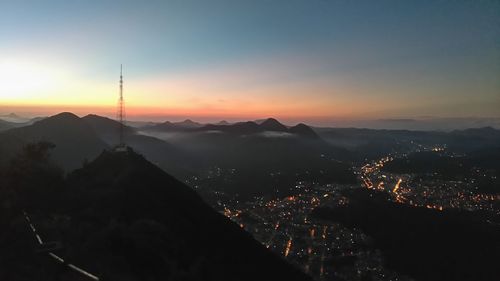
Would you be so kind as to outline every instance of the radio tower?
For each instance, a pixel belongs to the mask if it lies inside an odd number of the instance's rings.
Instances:
[[[117,151],[124,151],[126,150],[126,146],[124,142],[124,122],[125,117],[124,108],[123,87],[122,65],[120,65],[120,69],[119,94],[118,117],[120,125],[119,126],[119,143],[117,149]]]

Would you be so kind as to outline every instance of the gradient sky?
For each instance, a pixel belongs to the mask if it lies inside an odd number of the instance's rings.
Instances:
[[[110,1],[0,1],[0,114],[13,111],[29,114],[47,114],[69,110],[81,114],[92,112],[113,115],[117,103],[119,66],[124,64],[125,92],[129,119],[188,117],[205,120],[273,117],[324,123],[334,119],[385,118],[410,118],[422,116],[453,117],[500,117],[500,1],[423,1],[248,0]]]

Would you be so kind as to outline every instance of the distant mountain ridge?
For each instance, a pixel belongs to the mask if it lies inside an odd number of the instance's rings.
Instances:
[[[189,119],[186,119],[186,120],[179,122],[174,122],[173,124],[181,127],[188,128],[198,128],[203,126],[203,124],[196,122],[193,121]]]
[[[226,121],[227,120],[224,120],[220,121],[214,124],[215,125],[228,125],[232,124]]]
[[[137,133],[137,129],[129,126],[124,126],[124,141],[128,146],[132,147],[138,152],[142,154],[159,166],[175,176],[181,177],[190,173],[193,167],[193,163],[197,163],[189,153],[162,140],[149,136],[144,135]],[[118,135],[120,124],[118,121],[97,115],[87,115],[81,119],[96,131],[99,137],[103,140],[110,146],[116,145],[119,141]]]
[[[237,122],[232,124],[224,120],[214,124],[202,124],[188,119],[182,122],[172,123],[174,122],[167,121],[163,123],[141,128],[142,131],[165,132],[201,132],[216,131],[234,134],[239,134],[246,135],[262,133],[267,131],[288,133],[292,135],[300,136],[310,138],[319,138],[319,136],[308,126],[302,123],[292,127],[288,127],[281,123],[276,118],[270,118],[254,121]]]
[[[9,113],[11,114],[1,115],[0,116],[0,120],[3,120],[8,122],[17,123],[25,123],[31,120],[30,119],[30,118],[23,117],[18,115],[15,113]]]
[[[141,129],[145,131],[187,131],[199,128],[205,125],[202,124],[197,122],[195,122],[189,119],[179,122],[174,122],[166,121],[162,123],[145,126]]]
[[[349,158],[350,152],[330,145],[317,136],[311,128],[303,123],[289,128],[275,119],[269,119],[259,124],[250,121],[226,125],[208,125],[198,128],[184,128],[182,132],[173,134],[164,138],[171,131],[151,133],[125,125],[124,136],[126,144],[161,168],[180,179],[187,180],[205,173],[214,167],[237,170],[237,175],[234,179],[234,183],[226,186],[228,192],[266,194],[273,188],[286,188],[296,180],[312,177],[312,170],[328,172],[318,175],[335,182],[352,182],[354,177],[347,164],[338,162]],[[115,146],[119,142],[118,135],[119,124],[116,120],[96,115],[88,115],[82,118],[70,113],[62,113],[37,122],[32,125],[17,129],[10,129],[0,134],[0,165],[5,164],[27,143],[42,140],[53,142],[56,146],[53,155],[54,161],[69,171],[81,167],[84,162],[95,158],[101,151]],[[280,169],[280,178],[269,178],[270,172]],[[258,173],[249,180],[246,175]],[[189,124],[197,122],[186,121],[180,123]]]
[[[450,134],[458,136],[479,137],[493,137],[500,138],[500,130],[492,127],[491,126],[488,126],[484,127],[476,128],[472,128],[461,130],[455,130],[450,133]]]
[[[119,140],[119,122],[109,118],[91,114],[81,118],[71,113],[65,112],[38,121],[33,124],[17,128],[8,127],[5,131],[0,132],[0,165],[4,165],[21,150],[24,145],[32,142],[43,141],[48,141],[57,145],[52,154],[56,163],[65,168],[66,172],[80,167],[85,160],[92,160],[101,152],[118,144]],[[177,176],[182,176],[191,173],[190,168],[196,163],[188,153],[164,141],[153,137],[137,134],[134,128],[125,125],[124,130],[125,142],[166,170]]]
[[[230,125],[207,125],[198,129],[201,131],[219,131],[228,133],[245,134],[253,134],[260,133],[268,131],[275,132],[283,132],[302,137],[313,139],[319,139],[319,136],[310,127],[306,125],[301,123],[295,126],[290,127],[290,128],[284,125],[277,120],[273,118],[269,118],[259,123],[253,121],[241,122]]]
[[[31,125],[38,121],[42,120],[46,117],[36,117],[31,119],[23,117],[20,116],[14,113],[9,113],[11,114],[0,116],[0,132],[3,131],[13,128],[17,128]]]

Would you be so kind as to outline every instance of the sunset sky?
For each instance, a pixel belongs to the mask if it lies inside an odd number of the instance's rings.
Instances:
[[[117,102],[120,63],[124,65],[125,94],[128,117],[132,119],[192,118],[201,120],[240,119],[272,117],[310,122],[325,122],[336,119],[411,118],[422,116],[451,117],[500,117],[500,1],[423,1],[245,0],[113,1],[2,1],[0,5],[0,113],[15,112],[28,115],[47,115],[63,111],[72,111],[79,114],[95,113],[113,116]]]

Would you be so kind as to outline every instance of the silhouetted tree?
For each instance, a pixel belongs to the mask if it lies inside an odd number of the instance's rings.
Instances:
[[[50,150],[54,148],[54,144],[47,142],[39,142],[35,143],[27,144],[23,149],[11,162],[6,172],[5,179],[5,185],[2,191],[7,195],[5,198],[7,206],[26,209],[36,209],[51,205],[47,201],[52,201],[56,193],[63,185],[63,171],[50,160]]]

